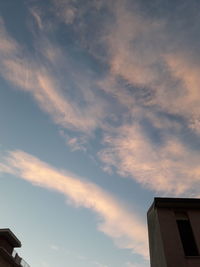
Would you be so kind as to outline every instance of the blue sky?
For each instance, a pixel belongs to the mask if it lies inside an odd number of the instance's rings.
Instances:
[[[155,196],[186,197],[199,197],[200,181],[200,101],[199,14],[199,1],[172,1],[156,0],[148,1],[92,0],[88,1],[72,0],[17,0],[1,0],[0,5],[0,154],[0,204],[1,212],[0,227],[10,228],[23,243],[20,253],[31,266],[46,267],[64,266],[79,267],[149,267],[146,213]]]

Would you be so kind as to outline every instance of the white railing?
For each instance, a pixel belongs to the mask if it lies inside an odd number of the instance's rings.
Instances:
[[[21,258],[15,250],[13,250],[12,256],[15,260],[15,261],[21,265],[21,267],[30,267],[30,266],[28,263],[27,264],[25,260]]]
[[[29,267],[31,266],[27,263],[26,263],[22,258],[20,263],[22,267]]]
[[[14,259],[15,257],[15,256],[17,253],[15,249],[13,249],[12,256]]]

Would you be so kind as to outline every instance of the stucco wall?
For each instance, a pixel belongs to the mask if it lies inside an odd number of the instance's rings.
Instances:
[[[177,219],[175,212],[179,211],[179,207],[174,208],[172,204],[172,207],[152,207],[148,213],[149,244],[150,248],[151,267],[200,267],[200,256],[193,256],[187,257],[185,256],[183,247],[176,221]],[[180,212],[184,212],[188,215],[195,239],[199,253],[200,251],[200,208],[188,208],[187,205],[185,209],[184,206],[180,208]]]
[[[151,210],[152,211],[148,212],[148,227],[149,239],[150,255],[151,263],[151,267],[167,267],[164,253],[162,239],[161,241],[160,228],[157,211]]]

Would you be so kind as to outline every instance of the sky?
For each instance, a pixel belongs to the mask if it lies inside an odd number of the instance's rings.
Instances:
[[[20,255],[33,267],[150,267],[149,258],[146,213],[155,197],[200,197],[200,183],[200,52],[200,37],[199,33],[200,17],[200,3],[196,0],[150,0],[17,0],[0,0],[0,211],[0,228],[10,228],[22,242],[22,248],[18,249]]]

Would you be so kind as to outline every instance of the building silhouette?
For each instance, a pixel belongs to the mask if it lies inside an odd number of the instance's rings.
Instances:
[[[21,243],[13,233],[10,229],[0,229],[0,267],[31,267],[15,252],[14,248],[18,248],[21,247]]]
[[[200,199],[162,198],[155,198],[154,201],[147,214],[148,223],[149,241],[150,255],[151,267],[200,267]]]

